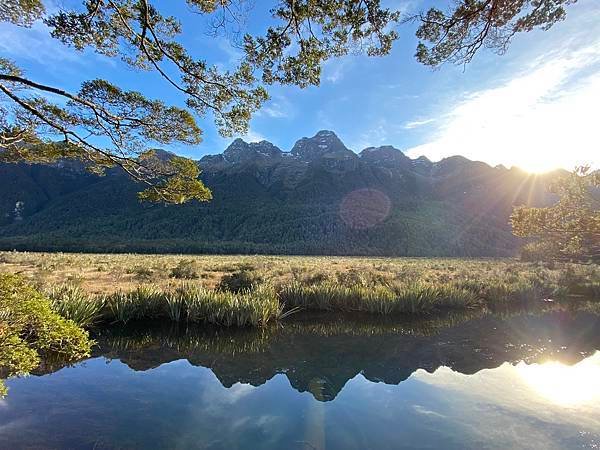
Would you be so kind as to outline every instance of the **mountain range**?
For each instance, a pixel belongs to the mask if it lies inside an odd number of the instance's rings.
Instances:
[[[252,143],[237,138],[222,154],[206,156],[199,161],[203,181],[214,192],[212,202],[180,205],[165,205],[140,202],[135,193],[142,189],[118,169],[110,169],[104,177],[91,174],[78,161],[61,161],[51,164],[0,164],[0,249],[74,251],[210,253],[260,253],[397,256],[502,256],[515,254],[520,243],[511,233],[508,221],[514,205],[544,206],[554,201],[546,187],[561,171],[535,176],[516,168],[494,167],[459,156],[453,156],[434,163],[425,157],[412,159],[393,146],[369,147],[358,153],[349,150],[333,131],[319,131],[314,137],[299,139],[288,153],[267,141]]]

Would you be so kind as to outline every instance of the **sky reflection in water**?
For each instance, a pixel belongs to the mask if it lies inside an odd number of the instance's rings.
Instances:
[[[158,329],[141,333],[128,329],[101,336],[99,354],[88,361],[44,375],[9,381],[10,395],[0,403],[0,448],[301,448],[509,448],[597,448],[600,444],[600,351],[600,317],[587,314],[550,313],[537,317],[525,315],[503,319],[486,317],[420,334],[413,329],[406,334],[391,325],[374,328],[373,333],[341,331],[335,323],[323,324],[316,335],[314,324],[300,323],[267,333]]]

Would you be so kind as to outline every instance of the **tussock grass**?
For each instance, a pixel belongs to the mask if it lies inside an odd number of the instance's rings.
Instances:
[[[100,296],[89,298],[92,302],[101,299],[106,305],[105,317],[107,320],[126,323],[131,320],[148,319],[158,318],[162,316],[163,303],[163,293],[152,286],[139,286],[135,290],[128,292],[124,292],[120,291],[107,296]]]
[[[399,258],[304,257],[285,256],[125,255],[0,252],[0,272],[20,272],[40,287],[56,285],[72,279],[82,290],[64,296],[67,300],[55,299],[55,308],[73,320],[86,324],[105,321],[125,322],[145,318],[162,318],[176,322],[193,321],[228,325],[260,325],[283,318],[297,308],[328,311],[356,311],[381,315],[396,314],[417,315],[456,310],[485,310],[528,307],[545,299],[568,302],[600,300],[600,266],[558,262],[550,264],[521,262],[513,259]],[[95,305],[86,305],[88,299]]]
[[[80,287],[73,285],[62,285],[49,290],[47,294],[51,302],[52,308],[63,317],[71,320],[81,327],[90,327],[100,320],[104,303],[103,299],[90,301],[89,295],[84,292]]]
[[[126,323],[133,320],[166,318],[174,322],[200,322],[228,326],[262,326],[285,315],[281,307],[275,289],[269,285],[263,285],[236,293],[225,291],[212,290],[191,284],[163,291],[151,286],[141,286],[129,292],[118,292],[104,296],[89,296],[76,287],[66,286],[55,289],[55,311],[85,326],[89,326],[101,321]]]
[[[185,290],[182,294],[183,304],[185,304],[187,320],[194,322],[205,322],[229,326],[233,325],[242,326],[248,325],[261,326],[265,325],[270,321],[277,319],[283,312],[274,289],[269,285],[262,285],[257,287],[235,293],[227,291],[213,291],[197,287]]]
[[[477,304],[477,297],[470,291],[452,286],[437,286],[415,283],[404,285],[387,286],[383,285],[375,286],[364,286],[358,284],[347,286],[331,283],[308,285],[295,282],[283,287],[280,295],[282,303],[289,307],[299,307],[310,310],[333,310],[366,312],[384,315],[398,313],[402,314],[429,313],[442,310],[468,308]]]

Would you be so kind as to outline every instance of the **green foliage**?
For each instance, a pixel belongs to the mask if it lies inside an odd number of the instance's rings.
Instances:
[[[555,242],[549,242],[531,242],[526,244],[521,248],[520,253],[521,260],[529,262],[542,261],[550,261],[559,254],[559,248]]]
[[[41,358],[50,355],[58,357],[68,362],[77,360],[89,355],[92,343],[89,339],[88,334],[71,320],[64,319],[52,310],[51,302],[39,292],[30,286],[18,276],[1,274],[0,279],[0,373],[4,376],[24,375],[37,367]],[[5,387],[0,382],[0,394],[5,393]]]
[[[44,14],[45,10],[44,6],[41,0],[5,0],[0,5],[0,22],[10,22],[16,25],[29,27],[36,20]]]
[[[141,205],[135,199],[135,186],[103,181],[82,191],[57,200],[31,218],[0,228],[0,248],[39,251],[104,252],[246,254],[366,255],[423,256],[505,256],[515,253],[517,245],[503,216],[500,221],[494,216],[476,216],[474,211],[465,211],[454,203],[425,200],[394,203],[386,222],[367,230],[355,230],[348,227],[339,216],[339,202],[335,196],[320,195],[310,201],[291,193],[283,202],[275,191],[244,192],[240,182],[228,177],[225,183],[213,186],[220,196],[220,201],[207,204],[188,204],[175,207],[159,205]],[[58,186],[48,177],[48,189]]]
[[[516,207],[510,219],[514,234],[521,237],[532,238],[537,241],[537,247],[526,248],[525,257],[529,258],[538,257],[542,258],[595,259],[600,259],[600,199],[596,190],[600,187],[600,173],[591,171],[589,167],[581,167],[567,177],[563,177],[552,186],[551,191],[560,198],[554,206],[542,208]]]
[[[436,66],[448,61],[460,64],[469,63],[481,47],[490,48],[501,54],[505,52],[513,36],[518,33],[531,31],[537,28],[546,30],[566,17],[565,6],[573,3],[577,0],[530,0],[499,2],[491,0],[459,0],[447,13],[436,7],[429,8],[428,12],[412,17],[420,23],[416,35],[419,39],[416,55],[417,60],[425,65]]]
[[[212,291],[198,287],[189,287],[180,292],[181,303],[185,305],[187,320],[193,322],[204,322],[228,326],[244,326],[248,325],[257,326],[263,326],[279,317],[281,312],[278,298],[273,288],[268,285],[261,285],[252,290],[247,290],[236,293],[219,291]]]
[[[148,319],[152,319],[164,316],[164,294],[157,289],[151,286],[139,286],[134,291],[128,292],[119,292],[103,297],[90,298],[89,301],[100,301],[105,303],[106,307],[104,314],[105,320],[126,323],[131,320]]]
[[[556,294],[556,285],[547,284],[546,286],[539,286],[535,280],[520,279],[508,282],[498,280],[490,280],[485,282],[474,280],[455,284],[459,289],[463,289],[470,292],[487,306],[493,309],[499,306],[505,306],[509,304],[533,302],[540,301],[544,296],[544,290],[547,295]]]
[[[279,25],[268,29],[264,37],[244,36],[244,47],[248,61],[262,70],[262,80],[269,84],[276,82],[287,84],[297,84],[302,87],[319,84],[322,63],[332,57],[340,57],[355,49],[364,49],[369,56],[388,54],[398,35],[392,26],[400,20],[400,12],[382,8],[379,0],[372,0],[367,2],[345,1],[332,1],[320,2],[312,0],[299,0],[294,2],[280,1],[272,11],[273,16],[283,22]]]
[[[246,290],[250,290],[262,283],[263,279],[257,274],[249,270],[243,270],[225,275],[221,280],[219,284],[219,289],[236,293]]]
[[[165,163],[161,163],[163,167],[163,173],[167,174],[162,181],[158,182],[138,195],[141,200],[156,202],[163,202],[175,204],[182,204],[192,199],[203,201],[208,201],[212,199],[212,193],[203,183],[199,178],[200,174],[200,170],[196,162],[186,158],[178,157],[173,156]]]
[[[153,276],[154,275],[154,271],[147,267],[141,266],[136,266],[131,269],[127,272],[135,274],[135,278],[139,280],[146,281],[150,280]],[[98,270],[101,271],[102,267],[99,267]]]

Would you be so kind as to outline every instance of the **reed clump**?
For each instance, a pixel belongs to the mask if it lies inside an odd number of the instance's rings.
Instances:
[[[106,306],[104,313],[104,319],[114,322],[119,322],[126,323],[131,320],[150,319],[159,318],[163,316],[164,302],[165,293],[152,286],[139,286],[135,290],[128,292],[119,291],[113,294],[89,299],[92,301],[102,301]]]
[[[141,286],[129,292],[120,291],[109,295],[99,296],[88,296],[77,287],[66,286],[57,288],[52,296],[56,311],[84,326],[89,326],[102,322],[115,322],[126,323],[133,320],[165,318],[175,322],[200,322],[226,326],[262,326],[284,315],[274,288],[269,285],[262,285],[235,293],[227,291],[211,290],[197,285],[189,284],[167,290],[163,290],[150,286]]]
[[[277,295],[273,287],[266,284],[240,291],[236,293],[227,291],[214,291],[199,287],[185,288],[181,294],[181,303],[185,309],[185,315],[188,320],[194,322],[204,322],[229,326],[233,325],[242,326],[249,325],[262,326],[273,320],[277,319],[283,312]]]
[[[429,313],[445,310],[470,308],[477,303],[477,297],[470,291],[448,285],[435,286],[422,283],[413,283],[405,285],[392,285],[366,286],[358,284],[346,286],[327,282],[322,284],[310,285],[294,282],[283,287],[280,294],[281,302],[287,307],[299,307],[310,310],[332,310],[365,312],[379,314],[402,314]]]
[[[81,327],[89,327],[98,322],[101,317],[104,304],[103,299],[97,299],[91,300],[89,295],[77,285],[63,285],[49,289],[46,293],[51,302],[52,308],[56,312],[63,317],[71,320]]]

